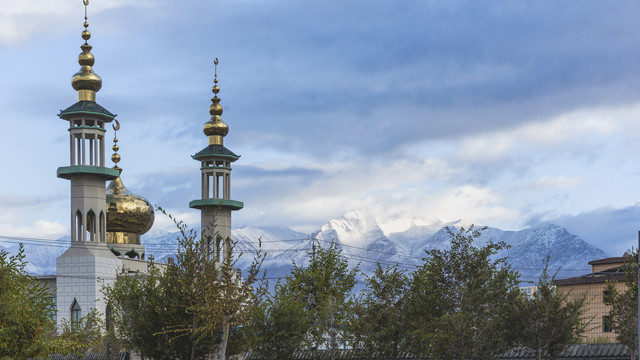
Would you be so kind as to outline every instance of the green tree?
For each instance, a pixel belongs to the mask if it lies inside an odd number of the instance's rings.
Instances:
[[[60,353],[72,353],[78,355],[82,355],[88,352],[101,352],[105,350],[103,345],[105,324],[101,319],[100,314],[94,307],[84,316],[80,320],[78,324],[71,324],[71,322],[65,319],[57,330],[58,334],[51,339],[51,352]]]
[[[582,334],[587,330],[587,323],[584,319],[585,311],[586,295],[573,300],[568,299],[569,294],[560,292],[552,285],[555,275],[550,277],[548,271],[549,256],[547,258],[545,266],[536,284],[535,290],[531,298],[524,298],[519,302],[522,319],[519,327],[521,344],[534,350],[538,360],[547,359],[554,360],[569,345],[579,342]]]
[[[193,341],[197,338],[220,339],[215,348],[217,359],[225,359],[230,336],[236,328],[245,324],[259,302],[260,298],[265,291],[265,287],[258,283],[261,265],[266,255],[261,249],[261,243],[244,278],[235,268],[237,260],[242,254],[236,255],[234,250],[235,244],[231,239],[221,239],[216,233],[215,240],[204,235],[196,236],[193,230],[187,231],[187,227],[182,222],[176,222],[180,231],[179,243],[180,245],[174,270],[178,273],[178,280],[181,288],[188,294],[188,298],[180,304],[188,314],[194,315],[188,320],[171,327],[166,333],[171,333],[177,336],[190,336]],[[219,254],[215,249],[221,240],[224,244],[225,253],[221,262],[217,260]]]
[[[405,297],[407,293],[410,279],[404,271],[398,270],[397,266],[384,268],[378,263],[373,275],[367,278],[367,286],[355,303],[352,322],[354,334],[354,347],[358,348],[373,356],[382,356],[387,359],[398,359],[403,351],[406,351],[406,335],[408,331],[405,313]]]
[[[305,303],[307,312],[311,318],[312,324],[308,333],[310,344],[313,350],[323,347],[328,348],[331,358],[335,359],[336,351],[339,347],[338,338],[342,334],[349,332],[349,320],[353,304],[353,298],[352,291],[356,283],[357,268],[349,270],[348,262],[334,242],[326,250],[320,246],[317,250],[315,256],[307,267],[302,267],[294,264],[289,281],[292,291]]]
[[[301,296],[293,291],[289,282],[279,282],[275,286],[273,295],[267,295],[260,303],[251,317],[246,329],[250,334],[251,341],[250,343],[252,352],[257,354],[263,358],[276,360],[280,359],[285,360],[290,359],[295,351],[303,349],[307,342],[307,335],[312,324],[312,320],[307,311],[306,305]]]
[[[626,287],[624,291],[619,291],[616,286],[616,282],[611,282],[607,283],[605,301],[605,305],[611,305],[611,310],[609,316],[611,329],[617,333],[617,340],[622,343],[628,346],[632,349],[632,358],[635,359],[638,355],[638,266],[637,261],[638,251],[633,251],[626,256],[625,264],[621,267],[625,274],[625,283]]]
[[[481,230],[472,226],[468,229],[462,228],[458,230],[446,228],[451,240],[451,247],[447,250],[433,250],[427,251],[424,263],[413,275],[407,298],[407,313],[410,329],[410,349],[421,356],[443,359],[493,359],[496,355],[506,350],[514,344],[515,338],[512,330],[516,323],[516,310],[514,305],[521,295],[519,288],[519,274],[510,267],[505,258],[493,259],[495,254],[506,247],[506,243],[489,241],[478,248],[472,243],[481,236]]]
[[[24,248],[21,244],[19,250],[15,256],[10,256],[5,250],[0,250],[0,359],[26,359],[46,354],[50,351],[49,342],[49,335],[54,326],[53,321],[49,315],[52,304],[45,287],[40,285],[36,279],[28,274],[25,269],[26,265]]]
[[[145,274],[137,273],[118,277],[113,284],[103,290],[111,311],[111,318],[116,336],[122,340],[124,346],[152,359],[172,359],[176,358],[189,359],[203,358],[207,354],[212,351],[214,340],[195,334],[181,334],[177,336],[173,331],[175,327],[181,324],[194,321],[194,315],[189,313],[187,309],[191,294],[189,288],[185,288],[182,279],[183,273],[175,263],[170,263],[163,273],[157,266],[151,266]]]

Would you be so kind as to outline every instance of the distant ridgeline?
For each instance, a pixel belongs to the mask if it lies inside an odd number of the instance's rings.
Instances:
[[[262,247],[268,254],[262,269],[268,269],[268,279],[274,281],[288,275],[293,261],[301,265],[310,259],[315,246],[328,246],[332,240],[338,244],[351,266],[358,266],[366,274],[370,274],[378,262],[383,266],[394,265],[410,273],[420,265],[426,250],[448,248],[449,236],[442,226],[414,226],[405,231],[385,235],[375,220],[353,212],[339,218],[331,220],[311,234],[300,233],[286,227],[263,227],[234,229],[231,236],[237,243],[234,251],[244,253],[237,265],[246,269],[252,258],[251,254],[258,246],[258,239],[262,239]],[[550,255],[549,272],[553,273],[560,267],[558,278],[575,276],[590,272],[589,261],[611,256],[558,226],[545,224],[518,231],[505,231],[495,228],[487,228],[479,241],[503,241],[512,247],[496,255],[508,258],[513,268],[520,272],[523,283],[535,281],[544,266],[545,259]],[[55,274],[55,260],[69,245],[69,237],[53,241],[21,238],[0,239],[0,248],[5,248],[11,253],[17,252],[19,241],[25,244],[29,272],[38,275]],[[177,233],[157,232],[144,235],[142,241],[149,254],[153,254],[156,261],[164,262],[177,251]],[[455,222],[449,226],[458,226]]]

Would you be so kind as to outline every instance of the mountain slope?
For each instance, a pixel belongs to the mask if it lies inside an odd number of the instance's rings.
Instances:
[[[366,274],[370,274],[378,262],[384,265],[396,265],[401,269],[411,272],[422,263],[427,251],[434,249],[444,250],[450,246],[450,237],[444,226],[458,228],[464,224],[460,221],[432,226],[414,226],[402,232],[385,235],[375,218],[359,212],[349,212],[344,216],[328,221],[309,236],[286,227],[248,227],[232,230],[232,237],[236,243],[236,254],[243,253],[237,265],[246,269],[252,260],[260,239],[267,256],[262,268],[268,271],[268,279],[276,280],[289,274],[293,262],[302,266],[308,262],[312,255],[314,247],[327,247],[334,241],[353,268],[357,266]],[[506,257],[513,268],[521,272],[523,281],[534,281],[543,268],[546,257],[550,257],[549,268],[552,273],[559,269],[558,278],[573,276],[590,272],[589,261],[610,256],[603,251],[587,243],[562,227],[550,224],[544,224],[519,231],[506,231],[495,228],[486,228],[477,244],[502,241],[511,247],[500,252],[496,257]],[[29,272],[35,274],[55,274],[55,260],[69,245],[68,238],[54,243],[30,244],[25,246]],[[157,261],[164,262],[175,255],[178,248],[177,233],[162,232],[144,236],[142,241],[146,248],[147,257],[152,254]],[[0,248],[4,248],[13,254],[17,252],[17,243],[0,243]],[[199,234],[199,229],[194,229],[194,234]]]

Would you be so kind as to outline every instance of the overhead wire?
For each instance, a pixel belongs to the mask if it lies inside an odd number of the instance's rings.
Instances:
[[[0,242],[19,243],[30,246],[41,246],[67,248],[70,244],[70,239],[51,239],[32,237],[24,237],[4,235],[0,235]],[[387,265],[396,265],[407,268],[415,268],[420,266],[414,263],[378,259],[343,251],[342,255],[352,259],[370,263],[379,263]],[[424,260],[424,257],[420,257],[366,248],[347,244],[339,243],[340,247],[356,249],[368,252],[401,257],[408,259]],[[179,244],[144,244],[146,251],[149,252],[168,251],[173,252],[178,250]],[[310,248],[290,247],[292,248],[274,248],[276,249],[263,248],[262,251],[267,253],[267,255],[275,253],[297,252],[310,251]],[[263,243],[315,241],[327,243],[333,242],[332,240],[312,238],[308,237],[306,238],[260,241]],[[260,249],[242,248],[237,248],[232,251],[237,254],[240,253],[252,253]],[[543,267],[538,268],[530,267],[519,267],[513,266],[514,269],[520,271],[542,271]],[[590,268],[563,268],[559,268],[564,271],[590,271]],[[259,241],[242,241],[241,243],[259,243]],[[556,268],[550,269],[555,270]]]

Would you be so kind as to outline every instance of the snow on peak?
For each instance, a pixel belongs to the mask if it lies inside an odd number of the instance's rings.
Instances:
[[[379,238],[385,237],[377,222],[373,216],[359,211],[351,211],[337,219],[333,219],[321,226],[319,230],[315,232],[311,235],[321,240],[332,241],[334,240],[347,245],[356,246],[361,246]]]

